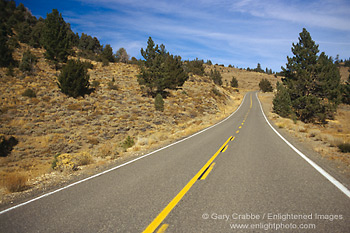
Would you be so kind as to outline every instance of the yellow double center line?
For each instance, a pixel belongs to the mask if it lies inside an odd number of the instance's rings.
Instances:
[[[187,184],[174,198],[163,210],[151,223],[143,232],[146,233],[154,232],[162,222],[168,215],[177,204],[184,196],[190,189],[198,179],[208,168],[213,162],[218,155],[223,151],[227,144],[227,143],[233,139],[232,135],[220,148],[207,162],[199,171]]]

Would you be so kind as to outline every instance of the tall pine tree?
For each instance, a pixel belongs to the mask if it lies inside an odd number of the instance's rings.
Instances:
[[[138,81],[140,85],[147,87],[149,92],[154,96],[159,93],[164,94],[166,89],[175,89],[179,86],[182,86],[188,78],[188,74],[184,71],[182,62],[180,56],[174,56],[166,52],[164,45],[159,46],[154,43],[151,37],[149,37],[147,46],[146,50],[141,49],[141,53],[145,60],[141,65],[140,69],[140,73],[138,77]]]
[[[340,78],[339,71],[331,59],[323,53],[319,57],[318,55],[319,49],[317,44],[313,41],[309,32],[304,28],[302,32],[299,35],[299,42],[296,44],[292,44],[293,57],[287,57],[288,63],[286,64],[286,68],[282,67],[285,78],[282,80],[287,90],[291,100],[293,110],[297,118],[305,122],[320,122],[325,123],[326,118],[332,118],[337,105],[340,100],[340,91],[339,93]]]
[[[70,25],[66,23],[57,9],[53,9],[51,13],[47,14],[47,18],[45,19],[44,24],[42,31],[41,38],[43,47],[46,49],[45,55],[47,59],[52,60],[57,66],[58,62],[66,62],[71,49],[71,38],[72,33],[71,32]]]

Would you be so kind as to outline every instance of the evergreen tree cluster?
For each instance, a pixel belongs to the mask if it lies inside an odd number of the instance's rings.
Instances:
[[[153,96],[160,94],[164,96],[166,94],[165,89],[175,89],[180,86],[182,86],[187,79],[188,79],[188,75],[185,71],[183,67],[183,63],[180,56],[175,56],[166,51],[165,47],[163,44],[159,46],[154,43],[151,37],[148,38],[148,44],[146,49],[141,48],[141,54],[145,60],[140,64],[140,73],[138,77],[138,81],[140,85],[146,87],[148,92]]]
[[[103,46],[96,37],[92,37],[86,34],[82,33],[80,37],[71,30],[70,24],[65,22],[61,14],[56,8],[46,15],[46,19],[41,18],[37,19],[21,2],[17,7],[15,1],[0,0],[0,51],[2,55],[0,59],[0,67],[5,67],[17,65],[12,57],[12,53],[15,48],[19,46],[19,42],[28,44],[35,48],[45,48],[45,57],[59,68],[59,63],[66,63],[69,55],[74,55],[73,47],[79,48],[78,56],[93,60],[100,61],[106,65],[110,62],[120,61],[123,62],[128,62],[129,58],[124,48],[121,53],[114,54],[110,45]]]
[[[262,73],[271,74],[275,74],[275,72],[270,69],[266,67],[265,71],[264,68],[263,70],[260,63],[258,63],[256,68],[252,69],[248,67],[246,70],[249,71]]]
[[[332,118],[341,99],[340,86],[340,76],[338,68],[333,62],[332,58],[328,57],[324,52],[318,55],[319,51],[318,46],[312,39],[310,33],[304,28],[299,35],[299,42],[296,44],[292,43],[292,49],[293,57],[287,57],[288,62],[286,68],[282,67],[285,78],[282,79],[283,83],[277,87],[277,93],[274,98],[274,111],[282,116],[294,116],[304,122],[314,122],[325,123],[327,119]]]
[[[194,60],[190,61],[186,61],[185,66],[187,72],[190,72],[196,75],[203,75],[205,74],[204,65],[204,61],[197,58]]]
[[[270,81],[265,78],[263,78],[259,83],[259,87],[261,91],[266,92],[272,92],[273,90],[272,86]]]

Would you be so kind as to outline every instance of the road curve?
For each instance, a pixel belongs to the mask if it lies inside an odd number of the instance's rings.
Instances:
[[[264,116],[255,93],[247,93],[238,111],[219,124],[193,136],[132,162],[44,196],[16,207],[0,211],[0,232],[264,232],[350,232],[350,198],[345,191],[338,187],[305,160],[273,131]]]

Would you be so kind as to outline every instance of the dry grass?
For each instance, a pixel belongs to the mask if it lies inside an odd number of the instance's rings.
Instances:
[[[11,173],[9,174],[8,174],[4,181],[4,185],[7,190],[12,193],[15,192],[19,192],[24,191],[27,187],[28,176],[26,174],[22,173]]]
[[[305,145],[313,148],[317,152],[325,157],[343,164],[342,166],[345,167],[343,172],[348,172],[350,175],[350,158],[349,153],[341,153],[338,147],[345,144],[350,143],[350,106],[344,105],[340,105],[335,116],[335,120],[329,120],[327,125],[322,125],[306,124],[297,120],[296,124],[290,119],[283,118],[272,112],[272,103],[273,95],[272,93],[264,94],[259,93],[259,99],[261,100],[264,109],[268,114],[269,119],[273,121],[276,126],[280,128],[287,129],[294,136],[300,139],[300,141],[305,141]]]

